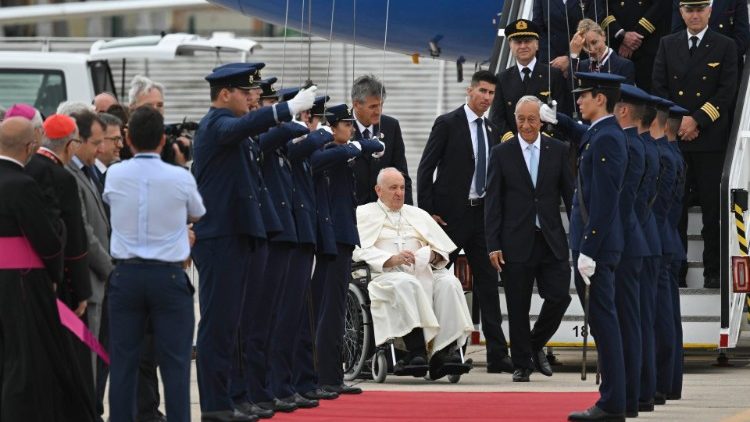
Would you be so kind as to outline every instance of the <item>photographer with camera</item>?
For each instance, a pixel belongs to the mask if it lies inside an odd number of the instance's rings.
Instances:
[[[109,287],[110,344],[111,358],[110,413],[112,422],[134,420],[136,408],[136,366],[140,359],[146,319],[153,328],[164,383],[166,412],[170,422],[190,421],[190,360],[194,322],[193,299],[194,288],[183,269],[183,263],[190,255],[190,243],[187,222],[196,222],[206,211],[195,180],[188,172],[165,163],[158,157],[165,143],[163,131],[163,117],[154,107],[144,106],[135,110],[132,116],[127,141],[135,153],[134,158],[110,168],[103,197],[112,209],[112,234],[111,253],[116,263]]]

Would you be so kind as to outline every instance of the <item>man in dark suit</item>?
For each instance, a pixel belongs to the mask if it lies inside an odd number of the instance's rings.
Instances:
[[[539,60],[544,63],[548,63],[565,73],[569,72],[569,63],[568,59],[569,47],[568,42],[575,33],[578,22],[582,19],[587,18],[599,22],[606,12],[605,0],[534,0],[532,20],[540,29],[540,45]]]
[[[711,6],[711,12],[709,22],[709,28],[734,40],[737,48],[739,74],[741,75],[744,62],[744,56],[750,43],[750,26],[747,1],[741,0],[731,0],[729,1],[720,1],[714,2]],[[683,31],[686,29],[685,23],[682,18],[680,11],[680,4],[679,0],[673,0],[673,11],[671,20],[673,33]]]
[[[558,328],[570,301],[569,289],[570,271],[567,237],[560,216],[561,199],[569,213],[572,199],[573,178],[568,159],[568,145],[540,134],[542,124],[539,114],[541,101],[533,96],[523,96],[514,107],[519,134],[510,140],[492,148],[490,160],[485,212],[486,238],[492,264],[503,275],[510,330],[512,357],[515,370],[513,376],[513,382],[529,381],[529,375],[535,369],[548,377],[553,374],[542,348]],[[529,309],[535,279],[544,303],[533,330],[529,332]]]
[[[624,248],[624,232],[619,206],[619,192],[624,182],[628,158],[625,135],[612,114],[616,102],[620,95],[620,83],[625,79],[621,76],[602,73],[576,73],[580,86],[574,92],[581,92],[578,102],[582,118],[592,122],[580,139],[576,195],[573,200],[570,230],[570,242],[577,268],[575,275],[576,287],[581,297],[585,298],[585,291],[589,290],[589,310],[588,317],[592,332],[595,336],[602,381],[599,389],[600,398],[595,405],[584,411],[571,413],[568,420],[581,421],[595,420],[604,421],[625,421],[625,373],[622,341],[615,302],[615,272]]]
[[[247,138],[265,131],[280,122],[291,120],[293,115],[313,106],[315,87],[303,91],[288,102],[267,107],[248,113],[247,101],[255,67],[219,69],[206,77],[211,87],[212,106],[202,121],[195,137],[193,171],[207,210],[206,215],[195,225],[196,241],[192,255],[200,276],[199,294],[201,313],[197,342],[197,364],[202,416],[203,421],[249,421],[258,419],[236,411],[230,393],[229,373],[232,366],[232,351],[237,348],[237,334],[241,321],[251,315],[244,307],[245,302],[250,303],[255,292],[247,287],[258,276],[253,271],[253,265],[264,265],[267,254],[267,234],[260,204],[259,186],[249,168]]]
[[[659,45],[660,38],[669,32],[668,19],[670,11],[669,1],[659,0],[622,1],[607,0],[609,15],[600,21],[602,28],[607,32],[609,39],[609,45],[622,57],[629,59],[634,62],[636,71],[635,80],[637,86],[647,91],[651,90],[651,70],[654,64],[654,56]]]
[[[382,114],[382,108],[386,95],[386,89],[374,75],[364,75],[355,80],[351,90],[352,112],[355,118],[354,132],[354,139],[367,139],[376,137],[386,145],[383,155],[377,158],[369,155],[363,156],[354,161],[353,167],[356,183],[357,204],[361,205],[378,200],[374,190],[378,173],[384,168],[395,167],[401,172],[405,179],[406,186],[405,203],[409,205],[413,204],[411,179],[408,173],[408,168],[405,155],[405,149],[399,121],[393,117]]]
[[[680,11],[688,30],[665,36],[660,43],[653,69],[654,94],[668,99],[690,111],[692,115],[684,117],[678,136],[687,167],[685,190],[697,196],[702,212],[704,249],[703,253],[704,271],[704,287],[719,288],[719,187],[727,140],[731,127],[730,122],[732,117],[729,112],[734,104],[737,85],[737,49],[734,41],[712,30],[708,26],[711,9],[709,0],[697,1],[681,1]],[[684,240],[687,227],[687,206],[690,201],[683,201],[683,218],[680,224],[681,234]]]
[[[481,311],[481,324],[487,343],[488,373],[513,372],[513,367],[507,352],[507,344],[501,327],[502,317],[500,309],[497,282],[498,275],[489,263],[484,226],[484,204],[487,164],[490,148],[499,142],[500,135],[496,127],[482,117],[492,102],[497,81],[496,77],[488,71],[478,71],[472,77],[471,84],[467,89],[468,102],[452,112],[440,116],[436,119],[424,150],[418,169],[418,206],[428,212],[441,225],[458,248],[450,257],[454,263],[459,249],[464,249],[473,273],[473,292]],[[437,168],[437,176],[433,176]]]
[[[573,103],[561,71],[555,68],[549,67],[536,59],[536,54],[539,48],[539,40],[540,32],[539,27],[533,22],[524,19],[520,19],[509,24],[505,29],[505,35],[508,40],[516,64],[497,74],[498,83],[490,112],[490,121],[498,127],[502,142],[510,139],[516,130],[516,125],[514,113],[517,100],[525,95],[534,95],[544,102],[557,101],[559,111],[570,115]]]
[[[616,74],[620,75],[626,78],[626,83],[631,84],[635,83],[635,67],[631,60],[621,57],[613,50],[606,45],[606,35],[599,25],[595,22],[589,19],[585,19],[578,23],[578,30],[571,40],[570,44],[572,65],[574,72],[602,72]],[[589,54],[587,58],[581,58],[581,52],[582,50]]]

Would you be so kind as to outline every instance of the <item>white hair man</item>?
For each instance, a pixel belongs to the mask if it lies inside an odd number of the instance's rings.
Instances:
[[[165,89],[163,84],[154,81],[142,75],[136,75],[131,81],[131,86],[129,92],[129,106],[132,112],[137,108],[144,105],[150,105],[164,115],[164,93]]]
[[[75,101],[67,101],[60,103],[55,113],[69,116],[76,114],[94,111],[94,106],[83,102]]]
[[[375,189],[379,200],[356,208],[361,247],[354,250],[353,260],[366,262],[372,270],[373,279],[368,286],[376,344],[380,345],[391,339],[402,338],[408,352],[396,365],[395,371],[417,376],[426,373],[427,353],[431,355],[429,369],[431,378],[436,379],[445,375],[467,373],[471,366],[464,363],[458,351],[473,330],[473,325],[460,282],[445,266],[449,261],[449,254],[457,247],[428,213],[416,207],[404,204],[405,182],[403,175],[396,168],[391,167],[380,170]]]

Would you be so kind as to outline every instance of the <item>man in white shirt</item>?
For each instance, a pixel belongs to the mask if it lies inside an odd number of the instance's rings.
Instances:
[[[110,282],[109,298],[111,373],[110,394],[110,417],[112,422],[135,420],[137,371],[146,319],[151,318],[164,383],[166,412],[170,421],[190,422],[190,362],[194,321],[193,306],[194,288],[181,267],[191,253],[187,222],[196,222],[206,211],[193,176],[182,168],[164,163],[159,155],[165,143],[162,115],[153,107],[145,106],[134,111],[129,123],[128,144],[135,153],[134,158],[109,169],[103,198],[111,206],[112,224],[111,253],[117,264]]]

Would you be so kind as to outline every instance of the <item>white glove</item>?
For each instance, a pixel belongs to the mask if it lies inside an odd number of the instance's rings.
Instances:
[[[304,135],[297,138],[294,138],[292,141],[293,144],[296,144],[306,139],[307,137],[307,135]]]
[[[590,278],[594,275],[596,267],[596,262],[591,258],[583,254],[580,254],[577,263],[577,267],[586,285],[590,285]]]
[[[300,90],[295,97],[287,102],[289,109],[291,115],[293,116],[299,113],[299,112],[311,109],[315,100],[317,87],[313,85],[308,88]]]
[[[378,152],[374,153],[371,154],[373,158],[380,158],[384,155],[385,151],[385,145],[382,141],[378,140],[378,141],[382,146],[383,144],[383,151]]]
[[[350,143],[356,147],[360,152],[362,151],[362,147],[359,141],[351,141]]]
[[[320,125],[318,128],[328,133],[333,134],[332,129],[327,125]]]
[[[556,109],[556,105],[557,105],[556,101],[553,101],[553,107],[550,107],[546,104],[542,104],[540,110],[540,117],[542,121],[553,124],[557,124]]]

